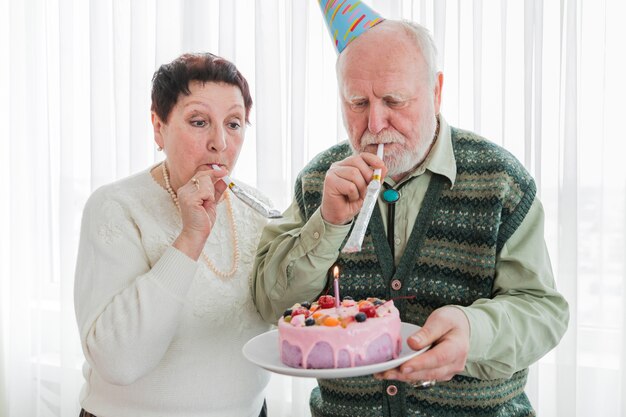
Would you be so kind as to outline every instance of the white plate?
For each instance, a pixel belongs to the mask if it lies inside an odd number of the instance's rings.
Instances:
[[[426,351],[429,347],[416,351],[412,350],[406,343],[407,338],[421,328],[419,326],[403,322],[401,328],[401,336],[403,340],[403,345],[399,357],[385,362],[369,365],[347,368],[321,369],[312,369],[292,368],[282,363],[279,353],[278,330],[272,330],[257,336],[247,342],[242,349],[245,357],[253,363],[269,371],[290,376],[327,379],[351,377],[368,375],[397,367],[406,361]]]

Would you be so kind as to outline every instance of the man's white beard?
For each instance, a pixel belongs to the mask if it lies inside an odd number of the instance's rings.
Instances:
[[[428,114],[424,115],[422,124],[419,130],[419,137],[412,148],[404,147],[395,151],[385,149],[383,161],[388,170],[387,175],[392,177],[401,175],[410,171],[423,162],[429,151],[433,142],[437,124],[433,106],[428,106]],[[405,136],[394,130],[384,130],[375,135],[366,130],[361,138],[360,145],[360,149],[355,149],[350,141],[354,154],[362,153],[368,145],[383,143],[397,143],[406,147],[407,141]]]

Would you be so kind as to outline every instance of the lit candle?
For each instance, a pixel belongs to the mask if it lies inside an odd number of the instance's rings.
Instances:
[[[339,270],[338,266],[335,266],[333,270],[334,282],[335,305],[336,309],[340,307],[340,305],[339,286],[338,282],[339,274]]]

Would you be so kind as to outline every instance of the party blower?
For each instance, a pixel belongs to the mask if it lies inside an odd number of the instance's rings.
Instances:
[[[372,179],[368,185],[364,202],[350,235],[345,245],[342,250],[343,253],[351,253],[360,251],[370,218],[377,201],[377,198],[381,188],[381,177],[382,169],[375,169]],[[384,150],[384,144],[378,144],[377,152],[377,156],[382,159]]]
[[[281,212],[271,207],[254,196],[247,191],[235,184],[235,182],[227,175],[221,178],[226,183],[233,194],[250,207],[266,217],[271,219],[282,218]],[[219,171],[221,168],[213,163],[212,168]]]

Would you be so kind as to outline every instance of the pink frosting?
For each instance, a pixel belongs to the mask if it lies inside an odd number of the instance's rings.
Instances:
[[[398,309],[393,305],[393,301],[389,301],[377,308],[377,317],[369,318],[363,322],[352,321],[344,328],[340,325],[331,327],[327,326],[306,326],[298,320],[294,323],[286,323],[282,317],[278,323],[279,333],[279,346],[282,361],[291,366],[295,366],[294,361],[294,348],[298,349],[301,356],[301,368],[309,368],[309,358],[312,353],[317,356],[323,351],[318,343],[323,342],[330,346],[333,358],[327,358],[327,363],[334,363],[335,368],[348,366],[353,367],[360,364],[381,362],[390,359],[389,352],[394,359],[398,357],[401,347],[401,323]],[[333,308],[318,310],[323,314],[336,317],[354,316],[358,311],[358,305],[348,307]],[[348,365],[344,362],[346,353],[348,357]],[[344,359],[340,365],[340,356]],[[290,346],[285,345],[286,341]],[[368,350],[371,344],[372,349]]]

